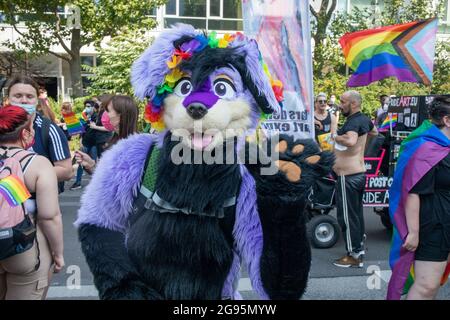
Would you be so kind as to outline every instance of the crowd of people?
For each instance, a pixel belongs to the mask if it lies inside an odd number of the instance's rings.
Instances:
[[[137,132],[139,111],[136,102],[130,96],[105,94],[84,101],[84,132],[81,136],[81,145],[72,158],[68,142],[71,136],[64,121],[64,115],[73,112],[73,105],[69,102],[62,103],[60,116],[55,114],[50,107],[45,89],[39,87],[33,79],[23,75],[18,75],[11,78],[7,86],[8,98],[0,109],[0,159],[13,158],[20,164],[25,186],[31,196],[24,202],[23,209],[36,228],[31,247],[24,252],[0,259],[0,299],[44,299],[53,273],[61,271],[64,266],[62,221],[57,195],[64,191],[63,184],[74,176],[73,165],[78,164],[75,181],[70,189],[80,189],[83,172],[92,174],[103,153],[119,141]],[[336,198],[337,218],[344,238],[346,255],[334,261],[334,265],[340,267],[363,267],[363,258],[365,254],[365,227],[363,211],[363,197],[366,181],[364,158],[364,150],[369,136],[378,134],[377,129],[386,118],[390,96],[380,95],[380,106],[370,118],[362,112],[362,96],[356,91],[351,90],[342,94],[338,103],[334,94],[327,100],[327,94],[319,93],[315,98],[314,120],[316,140],[323,149],[325,136],[329,149],[336,155],[333,173],[336,178]],[[449,153],[450,129],[450,100],[444,97],[436,97],[430,110],[430,126],[437,128],[427,138],[441,153],[435,162],[427,166],[406,192],[407,196],[400,200],[407,227],[403,247],[406,251],[415,252],[414,266],[415,282],[406,298],[412,299],[431,299],[435,297],[439,287],[440,279],[450,258],[450,157]],[[410,166],[422,167],[422,158],[407,159]],[[345,118],[341,126],[337,125],[341,114]],[[394,180],[403,178],[395,175]]]
[[[18,162],[20,174],[29,196],[21,206],[12,207],[7,204],[8,212],[4,208],[0,222],[0,229],[6,226],[14,231],[14,239],[11,233],[11,249],[16,254],[0,254],[0,299],[45,299],[53,272],[60,272],[65,265],[63,253],[63,230],[58,195],[64,191],[63,183],[73,178],[73,164],[78,163],[76,179],[71,189],[81,188],[81,178],[84,170],[92,175],[96,162],[104,151],[114,145],[117,141],[137,132],[138,108],[132,97],[107,94],[84,101],[83,113],[87,116],[84,132],[81,136],[81,147],[72,158],[68,142],[72,138],[64,121],[64,116],[73,112],[73,105],[69,102],[62,103],[59,117],[51,110],[45,89],[41,88],[32,78],[22,75],[11,77],[7,84],[8,97],[0,108],[0,139],[1,179],[12,175],[11,170],[4,165],[5,159],[14,159]],[[26,221],[30,221],[26,229],[28,242],[25,248],[25,242],[16,242],[16,232],[21,232]],[[8,174],[3,174],[4,169],[8,169]]]

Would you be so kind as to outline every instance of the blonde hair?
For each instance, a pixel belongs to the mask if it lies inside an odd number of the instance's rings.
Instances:
[[[63,102],[61,109],[61,112],[64,113],[68,113],[72,112],[72,104],[69,102]]]

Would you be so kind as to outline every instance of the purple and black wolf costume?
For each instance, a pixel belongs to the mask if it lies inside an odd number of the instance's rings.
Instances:
[[[233,144],[232,152],[249,149],[242,134],[220,141],[217,133],[229,129],[255,129],[261,112],[270,113],[279,107],[270,79],[265,71],[256,43],[240,34],[217,39],[214,34],[207,36],[186,25],[178,25],[160,36],[154,43],[133,65],[132,80],[136,96],[150,100],[145,115],[155,127],[165,124],[167,129],[158,135],[140,134],[121,141],[104,154],[83,197],[77,221],[80,241],[101,299],[238,299],[237,285],[241,263],[245,262],[253,288],[262,299],[300,299],[306,287],[311,259],[311,254],[305,228],[304,210],[307,192],[315,180],[329,171],[333,161],[331,154],[320,152],[313,140],[295,140],[288,136],[281,136],[275,150],[279,155],[279,172],[273,175],[261,175],[262,164],[205,164],[173,163],[171,154],[177,144],[172,138],[180,128],[192,133],[194,124],[201,120],[206,129],[216,128],[214,134],[203,132],[200,138],[183,136],[191,148],[185,153],[204,151],[211,145]]]

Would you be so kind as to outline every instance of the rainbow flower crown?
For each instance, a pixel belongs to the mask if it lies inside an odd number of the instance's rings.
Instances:
[[[164,83],[157,87],[157,92],[154,98],[149,100],[145,109],[144,118],[147,123],[151,124],[152,128],[158,131],[162,131],[165,127],[163,119],[163,102],[167,95],[172,93],[178,80],[187,75],[177,67],[182,61],[191,59],[192,55],[201,51],[208,47],[213,48],[227,48],[236,39],[241,39],[245,36],[239,32],[232,34],[226,34],[219,40],[215,31],[210,33],[207,37],[203,34],[197,35],[193,39],[182,44],[178,49],[176,47],[170,60],[166,62],[170,72],[165,76]],[[269,80],[276,99],[280,104],[283,99],[283,86],[281,81],[273,79],[266,64],[263,59],[261,53],[259,53],[259,60],[264,71]],[[266,114],[262,113],[261,118],[267,118]]]

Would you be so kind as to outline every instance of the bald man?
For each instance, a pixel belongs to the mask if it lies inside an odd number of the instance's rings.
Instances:
[[[341,96],[339,109],[346,119],[345,122],[334,137],[335,143],[334,151],[336,159],[333,169],[338,178],[336,197],[337,209],[337,218],[342,230],[346,246],[347,254],[334,262],[334,265],[341,267],[363,267],[364,244],[365,232],[362,201],[366,178],[365,176],[364,155],[365,144],[367,139],[368,134],[373,135],[377,135],[377,130],[369,118],[361,112],[362,97],[357,91],[347,91]]]

